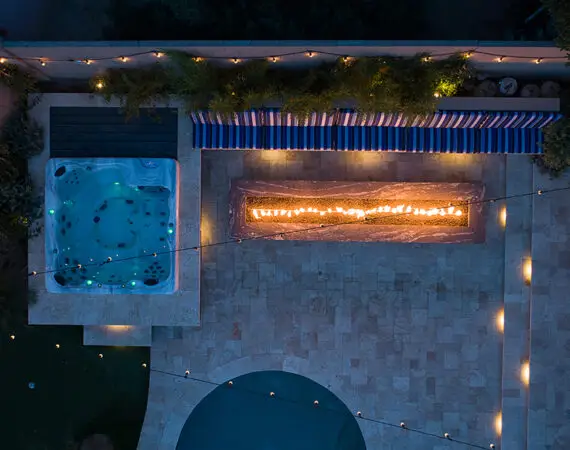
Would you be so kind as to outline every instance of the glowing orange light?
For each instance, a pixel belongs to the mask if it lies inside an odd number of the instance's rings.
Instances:
[[[530,257],[525,259],[523,263],[523,274],[524,280],[527,285],[531,285],[532,275],[532,260]]]
[[[350,208],[346,209],[340,206],[330,207],[325,209],[321,209],[314,207],[301,207],[293,209],[287,209],[251,208],[250,210],[253,216],[256,220],[260,220],[264,217],[273,217],[292,218],[293,216],[308,215],[315,215],[324,216],[328,215],[337,216],[347,216],[359,218],[370,216],[394,214],[432,217],[437,216],[443,217],[447,216],[456,217],[462,217],[463,211],[452,206],[443,208],[418,208],[411,205],[401,204],[396,206],[382,205],[374,208],[365,210],[356,208]]]
[[[496,318],[496,325],[498,330],[502,333],[504,332],[504,311],[503,309],[499,311]]]
[[[500,411],[495,417],[494,426],[496,434],[499,436],[502,434],[502,414]]]
[[[6,61],[6,59],[4,58],[0,58],[0,64],[4,64]]]
[[[500,209],[499,216],[499,220],[502,227],[505,228],[507,223],[507,211],[506,206],[504,206]]]
[[[521,369],[521,380],[525,386],[528,386],[530,382],[530,365],[529,361],[526,361],[522,364]]]

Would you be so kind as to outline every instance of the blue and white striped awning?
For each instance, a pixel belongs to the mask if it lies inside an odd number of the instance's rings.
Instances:
[[[543,137],[540,128],[558,119],[560,115],[556,113],[518,112],[439,112],[427,117],[409,119],[397,114],[377,114],[366,116],[348,111],[339,111],[334,114],[313,114],[305,120],[299,120],[289,114],[274,110],[240,112],[229,119],[210,112],[192,112],[194,124],[193,144],[196,148],[209,149],[279,149],[302,150],[360,150],[471,153],[511,153],[540,154]]]

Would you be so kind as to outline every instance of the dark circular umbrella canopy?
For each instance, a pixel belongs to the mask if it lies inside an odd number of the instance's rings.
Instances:
[[[177,450],[366,450],[365,442],[355,417],[337,396],[319,384],[303,376],[281,371],[262,371],[247,374],[232,380],[234,385],[225,384],[216,388],[199,403],[189,416],[181,432],[177,445]],[[316,399],[319,406],[313,406]],[[275,393],[274,397],[269,396],[271,392]]]

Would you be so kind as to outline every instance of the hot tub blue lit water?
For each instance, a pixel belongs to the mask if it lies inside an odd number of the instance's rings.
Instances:
[[[177,161],[166,159],[104,158],[49,159],[46,169],[46,263],[48,271],[55,271],[46,275],[46,287],[49,292],[66,293],[113,293],[117,294],[138,293],[173,293],[177,288],[177,253],[170,251],[177,248],[178,166]]]

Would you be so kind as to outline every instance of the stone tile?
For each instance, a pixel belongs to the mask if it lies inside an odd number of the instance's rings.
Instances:
[[[207,379],[222,381],[253,370],[288,370],[305,375],[328,387],[354,411],[367,409],[376,417],[397,424],[404,418],[415,421],[419,429],[441,433],[444,425],[450,427],[457,438],[487,446],[495,437],[492,428],[479,423],[492,423],[491,414],[500,409],[502,336],[487,324],[501,305],[503,293],[504,234],[486,212],[488,242],[480,245],[451,246],[342,243],[252,241],[202,252],[201,289],[202,329],[185,329],[182,340],[164,334],[155,337],[151,351],[157,368],[164,370],[184,370],[180,361],[189,361]],[[360,155],[355,152],[323,153],[317,157],[304,152],[286,152],[281,163],[264,152],[202,152],[202,200],[202,229],[222,240],[229,234],[225,212],[231,178],[282,179],[335,179],[389,181],[413,177],[431,181],[480,181],[495,195],[504,195],[504,159],[481,155],[458,158],[453,155]],[[163,377],[152,374],[148,409],[139,449],[173,449],[165,433],[176,436],[190,411],[205,394],[194,389],[192,383],[177,385],[176,393],[165,389],[161,402],[154,402],[156,382]],[[412,435],[403,445],[399,429],[379,431],[376,424],[372,429],[363,429],[369,448],[430,448],[443,443]],[[167,429],[159,429],[175,413],[177,418]],[[384,164],[390,164],[390,170],[375,171]],[[186,405],[173,413],[173,404]]]

